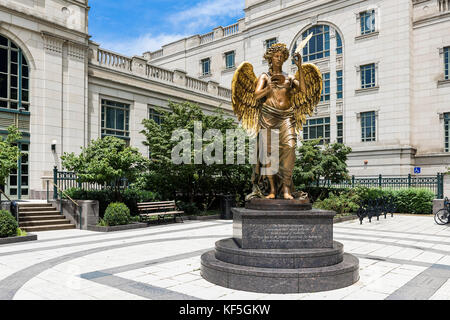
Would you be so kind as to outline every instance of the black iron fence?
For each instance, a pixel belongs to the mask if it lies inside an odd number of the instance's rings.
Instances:
[[[407,188],[424,188],[433,191],[436,195],[436,199],[443,199],[444,195],[444,174],[439,173],[435,176],[415,176],[411,175],[403,176],[385,176],[381,175],[377,176],[366,176],[360,177],[352,176],[350,180],[339,183],[333,183],[329,180],[322,179],[311,186],[341,189],[345,189],[359,187],[374,187],[384,189],[392,189],[397,190]]]
[[[58,186],[61,191],[65,191],[72,188],[77,188],[88,191],[95,190],[102,190],[114,187],[115,183],[102,184],[85,182],[80,182],[79,178],[75,172],[59,171],[57,167],[54,167],[53,172],[53,198],[56,199],[58,198]],[[128,188],[128,182],[126,178],[122,178],[120,181],[120,189],[124,189]],[[49,188],[47,184],[47,200],[49,197]]]

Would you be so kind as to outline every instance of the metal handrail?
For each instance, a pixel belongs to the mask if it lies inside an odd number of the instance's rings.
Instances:
[[[0,188],[0,193],[4,195],[8,200],[8,201],[12,202],[12,201]]]
[[[82,209],[80,205],[75,201],[64,191],[56,184],[53,181],[49,180],[53,185],[55,187],[64,195],[74,204],[78,207],[79,215],[79,222],[80,230],[82,230]],[[60,200],[61,202],[61,211],[63,211],[62,206],[62,196]]]
[[[54,186],[63,194],[73,203],[78,207],[79,207],[81,206],[77,203],[64,191],[56,184],[53,181],[49,180],[53,185]]]

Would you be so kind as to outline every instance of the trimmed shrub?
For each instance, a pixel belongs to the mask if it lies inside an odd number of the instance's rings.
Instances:
[[[131,221],[130,211],[128,207],[123,203],[111,203],[107,208],[105,212],[103,220],[108,226],[112,226],[125,225],[130,223]]]
[[[12,237],[17,235],[18,225],[16,219],[12,216],[10,212],[5,210],[0,210],[0,238]]]
[[[119,200],[113,190],[106,189],[104,190],[94,190],[88,191],[77,188],[72,188],[65,191],[72,199],[79,200],[95,200],[99,201],[99,213],[100,217],[104,217],[105,211],[109,204],[115,202],[119,201],[123,201],[127,205],[130,210],[130,215],[137,215],[137,202],[149,202],[161,200],[159,194],[153,192],[141,190],[131,189],[127,189],[121,192],[122,199]]]
[[[348,215],[351,213],[356,212],[359,207],[359,203],[360,199],[358,195],[357,195],[355,191],[350,190],[350,191],[342,193],[339,195],[335,195],[332,191],[327,198],[322,200],[318,200],[314,203],[314,207],[321,209],[335,211],[339,215]]]

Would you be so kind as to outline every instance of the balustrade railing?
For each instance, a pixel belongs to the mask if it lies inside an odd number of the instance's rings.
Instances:
[[[97,60],[100,65],[104,65],[109,67],[118,69],[126,71],[131,71],[131,64],[132,60],[130,58],[108,51],[102,49],[98,49],[98,51]]]
[[[239,24],[237,23],[226,27],[224,27],[224,37],[233,35],[239,32]]]
[[[209,43],[207,42],[212,42],[214,39],[214,32],[211,32],[200,36],[200,44]]]
[[[221,87],[218,87],[218,95],[221,97],[228,98],[226,99],[231,99],[231,97],[232,91],[229,89]]]
[[[145,75],[142,71],[142,69],[134,70],[134,66],[137,65],[142,66],[142,61],[135,65],[134,58],[123,56],[110,51],[98,48],[96,56],[93,56],[93,60],[92,63],[109,69],[113,69],[130,73],[135,74],[138,76],[176,84],[187,88],[188,89],[209,93],[208,82],[187,76],[184,81],[175,82],[175,72],[163,68],[148,64],[145,64]],[[223,87],[218,87],[218,91],[215,95],[222,98],[229,99],[231,98],[231,90]],[[211,33],[203,36],[204,41],[209,41],[208,39],[212,40],[215,34]],[[153,53],[162,55],[162,50]],[[230,30],[234,30],[234,25],[230,26]]]
[[[187,88],[201,91],[208,92],[208,83],[194,78],[188,77],[186,77],[186,84]]]
[[[174,72],[168,70],[153,66],[149,65],[147,65],[147,77],[161,80],[170,82],[174,82]]]

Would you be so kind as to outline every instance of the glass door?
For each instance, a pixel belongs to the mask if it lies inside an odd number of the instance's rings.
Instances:
[[[5,187],[5,192],[11,200],[15,200],[28,199],[29,195],[29,143],[17,143],[18,146],[21,152],[21,155],[18,160],[18,168],[12,170]]]

